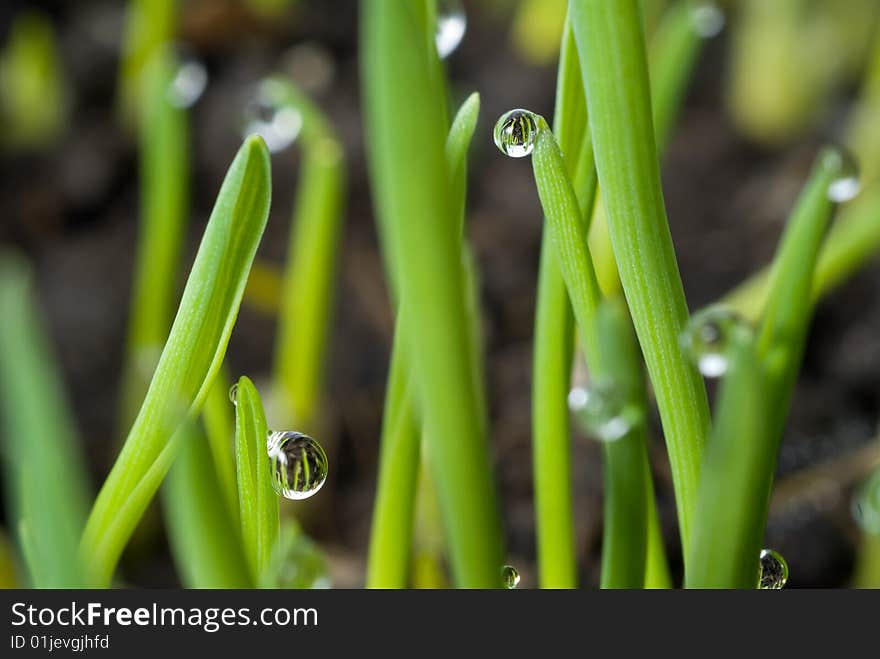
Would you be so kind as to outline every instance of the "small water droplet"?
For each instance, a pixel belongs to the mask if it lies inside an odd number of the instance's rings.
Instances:
[[[183,56],[168,89],[168,100],[173,106],[181,108],[188,108],[194,105],[202,95],[207,85],[208,79],[207,69],[201,61],[189,56]]]
[[[438,0],[437,4],[436,31],[435,40],[438,53],[440,58],[445,58],[455,50],[462,40],[466,30],[466,17],[461,0]]]
[[[832,146],[827,148],[824,155],[826,166],[833,168],[838,173],[828,186],[827,194],[830,200],[836,203],[844,203],[851,200],[859,194],[861,187],[858,164],[853,156],[845,148],[838,146]]]
[[[857,523],[864,532],[874,535],[880,535],[880,470],[876,470],[872,475],[857,488],[852,500],[852,513]]]
[[[627,404],[621,392],[609,382],[599,381],[586,386],[576,386],[571,389],[568,398],[568,406],[584,430],[590,435],[603,442],[615,441],[627,435],[643,418],[639,408]]]
[[[529,110],[521,109],[514,109],[504,114],[499,118],[494,127],[494,142],[501,152],[510,157],[517,158],[528,156],[533,150],[537,134],[537,126],[536,115]]]
[[[697,35],[705,39],[713,38],[719,34],[724,28],[726,20],[723,10],[714,2],[710,0],[698,0],[692,4],[691,11],[691,21],[693,28]]]
[[[520,582],[520,576],[517,570],[512,565],[506,565],[502,567],[501,574],[503,586],[508,589],[513,589],[517,587]]]
[[[692,317],[681,337],[682,346],[704,376],[711,378],[721,377],[727,371],[729,364],[728,350],[732,332],[737,328],[748,328],[747,321],[731,309],[715,306],[701,311]]]
[[[259,84],[255,96],[246,104],[244,116],[244,136],[256,133],[262,137],[269,151],[275,153],[283,150],[290,146],[297,138],[302,127],[302,116],[296,108],[280,103],[279,94],[274,81],[270,79]]]
[[[282,524],[279,537],[266,568],[261,577],[263,587],[285,589],[324,589],[332,587],[326,560],[320,548],[307,536],[303,533],[295,522],[286,520]]]
[[[233,405],[237,405],[237,399],[238,383],[234,383],[228,390],[228,397],[230,401]]]
[[[758,587],[761,589],[782,589],[786,584],[789,577],[789,568],[784,558],[777,552],[771,549],[762,549],[760,553],[759,562],[759,574]]]
[[[267,448],[272,470],[272,485],[276,492],[288,499],[297,500],[309,498],[319,491],[326,481],[328,470],[328,460],[325,452],[318,442],[304,434],[292,431],[272,431],[267,440]]]

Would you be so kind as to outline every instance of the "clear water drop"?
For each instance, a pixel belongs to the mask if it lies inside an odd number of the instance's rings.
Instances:
[[[858,164],[853,156],[845,148],[838,146],[827,147],[824,157],[826,166],[833,168],[838,173],[829,185],[827,191],[828,198],[835,203],[845,203],[858,195],[861,189]]]
[[[238,383],[234,383],[228,390],[228,397],[230,401],[233,405],[237,404]]]
[[[771,549],[762,549],[760,553],[759,562],[759,574],[758,587],[761,589],[782,589],[786,584],[789,577],[789,568],[787,563],[781,554]]]
[[[277,153],[289,147],[297,138],[302,127],[302,116],[296,108],[281,103],[275,81],[268,79],[259,84],[254,98],[249,101],[245,107],[244,126],[244,136],[252,134],[259,134],[263,139],[271,153]]]
[[[189,56],[183,56],[168,89],[168,100],[173,106],[181,108],[188,108],[194,105],[202,95],[207,86],[208,78],[207,69],[201,61]]]
[[[691,23],[696,34],[702,38],[707,39],[715,37],[723,30],[726,20],[723,10],[714,2],[710,0],[698,0],[692,4],[691,10]]]
[[[278,541],[271,555],[265,571],[261,576],[261,585],[266,588],[295,589],[326,589],[331,587],[327,562],[320,548],[300,530],[299,526],[293,520],[284,520],[282,524]]]
[[[681,337],[682,347],[694,362],[703,375],[710,378],[718,378],[725,374],[729,365],[728,351],[732,332],[739,328],[749,328],[748,322],[733,310],[716,305],[693,315]]]
[[[466,17],[461,0],[438,0],[437,4],[436,31],[435,40],[438,54],[441,59],[450,55],[460,45],[466,30]]]
[[[318,442],[305,434],[292,431],[272,431],[267,438],[267,448],[272,470],[272,485],[276,492],[287,499],[298,500],[309,498],[319,491],[326,481],[328,470],[328,460],[325,452]]]
[[[516,588],[520,582],[521,577],[516,569],[510,565],[503,565],[501,572],[502,583],[505,588],[510,589]]]
[[[620,391],[609,382],[597,381],[585,386],[576,386],[571,389],[568,398],[569,407],[584,431],[600,441],[607,442],[619,440],[628,434],[642,419],[642,412],[637,408],[628,404]]]
[[[514,109],[502,115],[495,124],[494,131],[494,142],[501,152],[510,157],[517,158],[528,156],[533,150],[537,135],[537,124],[536,115],[529,110],[521,109]]]
[[[872,475],[857,488],[852,500],[852,513],[855,520],[861,529],[867,533],[880,536],[880,470],[876,470]]]

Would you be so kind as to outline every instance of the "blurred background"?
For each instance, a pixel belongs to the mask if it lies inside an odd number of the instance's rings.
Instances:
[[[0,243],[20,249],[33,264],[38,298],[96,487],[104,479],[122,439],[118,413],[140,205],[137,135],[120,109],[120,71],[127,24],[127,3],[115,1],[2,2],[0,11]],[[393,320],[376,237],[366,166],[359,92],[357,2],[347,0],[180,0],[175,39],[180,53],[206,75],[204,88],[190,106],[192,177],[183,273],[188,270],[223,176],[242,139],[246,110],[261,79],[273,73],[288,77],[324,111],[345,149],[348,177],[320,438],[330,458],[330,476],[320,495],[296,510],[306,530],[325,550],[334,586],[362,586],[375,485],[384,393]],[[820,144],[843,141],[857,96],[877,51],[877,0],[745,0],[721,5],[727,19],[721,32],[706,42],[663,163],[664,193],[690,309],[712,303],[770,260],[785,220]],[[530,432],[531,343],[542,218],[528,161],[505,158],[492,144],[492,125],[501,113],[518,106],[552,117],[559,38],[566,4],[563,0],[471,0],[462,3],[467,27],[460,45],[446,59],[455,106],[472,90],[481,93],[482,108],[469,163],[468,228],[480,271],[495,468],[503,509],[509,560],[522,574],[522,588],[536,585]],[[875,259],[819,305],[779,460],[777,487],[766,544],[786,556],[791,570],[790,587],[847,586],[856,570],[861,534],[851,515],[851,492],[880,461],[880,269]],[[228,371],[261,380],[271,369],[278,292],[301,158],[296,142],[273,153],[273,209],[257,260],[261,285],[248,291],[228,350]],[[598,443],[577,436],[573,449],[577,539],[582,585],[597,585],[601,539],[601,452]],[[133,543],[123,564],[124,582],[145,587],[178,585],[172,560],[160,526]],[[662,440],[656,431],[651,450],[663,523],[674,571],[681,573],[671,483]]]

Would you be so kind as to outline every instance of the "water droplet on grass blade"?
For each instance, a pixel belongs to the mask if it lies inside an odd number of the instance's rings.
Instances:
[[[445,58],[455,50],[462,40],[466,30],[466,16],[460,0],[438,0],[437,4],[436,31],[435,40],[439,58]]]
[[[300,530],[296,522],[284,520],[282,524],[280,534],[265,571],[261,576],[262,586],[268,588],[293,589],[325,589],[331,586],[326,559],[318,546]]]
[[[228,390],[228,397],[230,401],[233,405],[237,405],[237,399],[238,383],[234,383]]]
[[[183,56],[168,89],[168,100],[174,107],[187,108],[195,104],[202,95],[207,85],[208,79],[207,70],[202,62],[192,57]]]
[[[510,157],[519,158],[527,156],[532,153],[537,135],[537,126],[536,115],[529,110],[521,109],[514,109],[501,116],[496,123],[494,130],[494,142],[501,152]]]
[[[857,196],[861,188],[858,165],[854,157],[843,147],[832,146],[827,148],[824,156],[826,165],[836,170],[836,175],[829,185],[827,193],[830,200],[837,203],[845,203]]]
[[[877,470],[857,488],[852,501],[852,513],[855,520],[861,529],[867,533],[880,536],[880,470]]]
[[[306,435],[292,431],[272,431],[267,438],[267,448],[272,470],[272,485],[276,492],[287,499],[298,500],[309,498],[319,491],[326,481],[328,470],[328,460],[325,452],[318,442]]]
[[[758,587],[761,589],[782,589],[785,585],[789,577],[789,568],[784,558],[777,552],[771,549],[762,549],[760,553],[759,562],[759,576]]]
[[[502,583],[505,588],[509,589],[513,589],[517,587],[520,581],[520,576],[517,570],[512,565],[506,565],[502,567],[501,573]]]
[[[716,3],[710,0],[698,0],[692,3],[691,12],[691,23],[696,34],[701,37],[707,39],[717,36],[724,28],[726,19],[723,11]]]
[[[302,116],[296,108],[280,103],[276,91],[275,82],[271,80],[266,80],[259,84],[254,98],[248,102],[245,109],[244,126],[244,137],[255,133],[261,136],[270,152],[276,153],[289,147],[297,138],[302,127]]]
[[[639,409],[627,403],[622,393],[611,383],[600,381],[584,386],[577,386],[571,389],[568,398],[568,405],[583,430],[598,440],[605,442],[615,441],[627,435],[642,419],[642,414]]]
[[[681,338],[682,346],[704,376],[711,378],[721,377],[727,371],[729,364],[729,357],[728,353],[732,332],[739,328],[748,328],[748,323],[738,313],[723,307],[711,307],[694,315],[690,320]]]

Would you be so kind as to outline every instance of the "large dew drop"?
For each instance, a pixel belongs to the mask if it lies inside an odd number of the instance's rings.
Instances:
[[[528,156],[533,150],[537,136],[537,123],[535,114],[528,110],[522,109],[515,109],[506,113],[499,118],[494,127],[494,142],[501,152],[510,157],[517,158]]]
[[[269,434],[267,441],[267,449],[270,460],[272,473],[272,485],[276,492],[287,499],[298,500],[309,498],[319,491],[326,481],[328,470],[328,459],[321,445],[312,438],[301,433],[290,431],[274,431]]]
[[[760,553],[759,562],[759,574],[758,587],[761,589],[782,589],[785,585],[789,577],[789,568],[784,558],[777,552],[771,549],[762,549]]]
[[[504,565],[501,571],[502,585],[508,589],[513,589],[517,587],[520,581],[520,576],[517,570],[512,565]]]
[[[604,442],[616,441],[627,435],[643,418],[639,409],[627,403],[620,391],[609,382],[598,381],[586,386],[577,386],[571,389],[568,398],[568,405],[583,430],[594,438]]]
[[[829,185],[827,191],[828,198],[832,201],[838,203],[845,203],[857,196],[861,188],[858,165],[854,157],[844,148],[837,146],[827,147],[824,157],[828,166],[834,168],[836,175]]]
[[[290,146],[296,139],[302,127],[302,116],[296,108],[280,103],[275,81],[269,79],[259,84],[254,98],[247,103],[244,115],[244,137],[253,134],[259,134],[263,139],[269,151],[275,153],[283,150]]]
[[[880,470],[876,470],[855,492],[852,502],[852,513],[856,522],[864,532],[880,536]]]
[[[695,314],[691,319],[681,337],[682,346],[704,376],[711,378],[718,378],[725,374],[729,366],[729,357],[728,353],[732,333],[738,328],[748,328],[748,322],[735,312],[727,308],[715,306]]]
[[[437,50],[440,58],[446,58],[456,49],[463,39],[466,29],[466,16],[460,0],[438,0],[437,5],[437,16],[436,21],[437,25],[435,38]]]
[[[207,70],[202,62],[186,55],[181,60],[167,91],[169,103],[175,107],[188,108],[194,105],[202,95],[207,86],[208,78]]]

